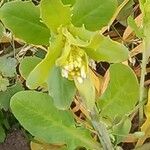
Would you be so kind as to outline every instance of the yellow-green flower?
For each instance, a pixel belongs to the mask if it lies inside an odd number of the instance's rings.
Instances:
[[[79,83],[82,83],[83,81],[87,76],[88,66],[88,62],[86,53],[80,48],[76,46],[72,45],[71,45],[68,43],[67,42],[64,50],[64,51],[62,55],[57,61],[57,65],[62,67],[62,76],[69,79],[70,80],[74,80],[74,79],[78,80]]]

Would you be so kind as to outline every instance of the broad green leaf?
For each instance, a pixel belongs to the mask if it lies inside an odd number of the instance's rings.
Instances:
[[[2,126],[0,124],[0,143],[3,143],[5,139],[6,135],[4,130]]]
[[[59,109],[66,110],[64,109],[69,109],[70,106],[73,100],[73,98],[76,92],[76,89],[73,81],[69,81],[69,80],[63,77],[62,77],[60,68],[56,67],[55,66],[49,76],[48,81],[47,80],[49,94],[52,96],[55,106]]]
[[[94,149],[99,150],[99,144],[96,143],[90,135],[88,131],[88,130],[85,129],[80,127],[76,128],[75,123],[73,117],[69,111],[63,111],[59,110],[53,105],[52,98],[48,95],[46,93],[42,93],[34,91],[23,91],[14,95],[11,100],[11,106],[10,104],[13,113],[18,120],[25,129],[29,131],[32,135],[43,141],[47,143],[56,144],[67,144],[68,150],[72,150],[76,148],[78,146],[82,146],[86,147],[90,149]]]
[[[112,133],[115,137],[116,141],[115,139],[115,143],[116,145],[120,143],[121,142],[123,142],[124,138],[129,134],[131,127],[131,121],[128,117],[124,117],[119,123],[114,126],[113,125],[113,129]]]
[[[62,5],[64,4],[60,1],[62,0],[42,0],[41,3],[41,17],[44,22],[49,28],[50,29],[54,31],[56,31],[58,27],[62,26],[60,25],[65,25],[69,23],[70,23],[71,14],[70,7],[66,5]]]
[[[75,0],[62,0],[63,4],[66,5],[72,5],[77,1]]]
[[[112,40],[108,37],[106,37],[100,34],[96,34],[89,45],[89,46],[86,47],[85,50],[87,52],[88,56],[97,61],[105,61],[111,63],[117,63],[122,62],[128,59],[129,55],[128,49],[122,44],[119,43]]]
[[[14,85],[10,87],[9,86],[5,92],[0,92],[0,109],[4,109],[6,111],[9,109],[10,105],[10,100],[13,95],[18,92],[23,90],[23,87],[18,83]]]
[[[72,14],[73,12],[72,21],[72,22],[75,26],[80,27],[83,25],[84,25],[86,29],[91,30],[100,30],[100,29],[108,24],[115,11],[117,7],[117,1],[115,0],[80,0],[76,0],[76,3],[74,4]]]
[[[15,58],[7,57],[9,58],[5,57],[0,57],[0,72],[3,76],[8,77],[14,77],[16,75],[16,71],[17,61]]]
[[[56,59],[60,56],[64,45],[63,40],[63,39],[62,35],[58,35],[54,41],[49,48],[47,54],[43,60],[39,63],[29,75],[27,79],[27,82],[26,83],[29,88],[34,89],[46,82],[46,81],[48,78],[49,72],[50,72],[52,68],[55,63]]]
[[[3,92],[7,90],[7,86],[9,86],[9,80],[8,79],[3,77],[0,75],[0,91],[4,91]]]
[[[129,114],[130,112],[135,106],[139,97],[139,87],[137,79],[134,73],[129,67],[122,64],[112,64],[109,70],[110,72],[110,80],[107,88],[103,95],[99,98],[98,103],[98,105],[101,111],[100,115],[103,117],[109,118],[113,120],[116,116],[121,117],[125,115],[125,114]]]
[[[42,59],[39,58],[35,56],[31,57],[25,57],[25,58],[21,60],[19,67],[19,71],[21,75],[24,79],[27,79],[28,76],[33,69],[40,63]]]
[[[28,43],[32,44],[41,45],[48,45],[49,43],[50,32],[48,28],[40,21],[40,11],[38,7],[34,6],[35,5],[31,2],[27,1],[24,2],[20,1],[11,1],[13,2],[8,2],[3,5],[0,9],[0,18],[6,27],[11,30],[16,37],[21,39]]]

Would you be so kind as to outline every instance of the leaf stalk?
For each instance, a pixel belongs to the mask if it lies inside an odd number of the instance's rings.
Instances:
[[[103,150],[113,150],[113,147],[110,139],[109,134],[104,124],[99,120],[98,113],[96,109],[97,108],[93,108],[93,109],[90,114],[92,125],[93,123],[93,126],[97,132],[98,134],[98,136],[103,148]]]

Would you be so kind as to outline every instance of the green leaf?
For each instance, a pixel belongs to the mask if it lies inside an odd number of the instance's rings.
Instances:
[[[137,25],[134,19],[130,16],[128,18],[128,25],[132,28],[135,33],[137,37],[141,38],[144,37],[143,32],[143,30],[137,26]]]
[[[82,99],[83,102],[85,106],[88,110],[89,111],[93,110],[93,108],[95,105],[95,88],[91,78],[88,73],[86,79],[83,80],[83,83],[80,83],[76,80],[75,79],[75,84],[78,90],[80,95],[81,95]]]
[[[125,117],[119,122],[119,123],[114,126],[113,125],[113,129],[112,133],[115,137],[116,141],[115,140],[115,144],[120,144],[118,143],[123,142],[124,138],[129,134],[131,127],[131,120],[129,118]]]
[[[13,113],[18,120],[25,129],[29,131],[32,135],[45,142],[53,144],[67,144],[68,150],[72,150],[76,148],[78,146],[82,146],[93,149],[99,149],[99,144],[96,143],[90,135],[88,131],[85,129],[80,127],[76,128],[75,125],[73,117],[69,111],[63,111],[59,110],[53,105],[52,98],[48,95],[46,93],[42,93],[34,91],[23,91],[14,95],[11,100],[11,106],[10,104]]]
[[[19,67],[19,71],[21,75],[24,79],[27,79],[28,76],[33,69],[40,63],[42,59],[38,58],[40,57],[32,56],[34,57],[25,57],[25,58],[21,60]]]
[[[40,21],[40,11],[38,7],[34,6],[35,5],[31,2],[27,1],[24,2],[20,1],[11,1],[13,2],[8,2],[3,5],[0,9],[0,18],[6,27],[11,30],[16,37],[21,39],[28,43],[38,45],[48,45],[49,43],[50,32],[48,28]]]
[[[46,81],[48,78],[49,73],[54,65],[56,60],[61,54],[64,44],[62,35],[58,35],[54,41],[49,48],[47,54],[43,60],[39,63],[29,75],[27,79],[27,82],[26,83],[29,88],[34,89],[46,82]]]
[[[88,56],[97,61],[105,61],[111,63],[117,63],[122,62],[128,59],[129,55],[128,49],[122,44],[119,43],[112,40],[108,37],[106,37],[100,34],[98,34],[95,36],[94,37],[89,45],[89,46],[86,47],[85,50],[87,52]]]
[[[117,1],[115,0],[81,0],[77,0],[74,6],[73,7],[73,11],[72,22],[75,26],[80,27],[83,25],[89,30],[99,30],[103,27],[107,25],[112,17],[117,7]]]
[[[133,8],[135,3],[134,0],[129,0],[131,1],[128,1],[126,5],[122,8],[117,17],[116,20],[120,22],[122,25],[127,26],[127,19],[132,13],[133,15],[132,11],[133,13]],[[122,4],[123,2],[124,4],[124,0],[117,0],[118,2],[118,6]]]
[[[9,80],[7,78],[3,78],[0,74],[0,91],[4,91],[3,92],[7,90],[7,86],[9,86]]]
[[[0,22],[0,42],[1,40],[1,39],[5,30],[2,24]]]
[[[14,77],[16,75],[16,71],[17,61],[15,58],[7,57],[9,58],[5,57],[0,57],[0,72],[3,76],[8,77]]]
[[[75,37],[80,39],[81,40],[88,42],[90,42],[92,38],[96,35],[97,32],[92,32],[88,30],[86,30],[84,26],[80,27],[76,27],[71,24],[68,28],[68,31]]]
[[[66,5],[75,5],[73,4],[77,1],[75,0],[62,0],[63,4]]]
[[[121,117],[125,115],[125,114],[129,114],[130,112],[135,106],[139,97],[139,87],[137,79],[134,73],[129,67],[122,64],[112,64],[109,70],[110,72],[110,81],[106,90],[103,95],[99,98],[98,103],[98,105],[101,111],[100,115],[107,118],[113,119],[118,116]]]
[[[52,97],[54,101],[55,106],[59,109],[66,110],[64,109],[69,109],[70,106],[73,100],[73,98],[76,92],[76,89],[73,81],[69,81],[69,80],[63,77],[62,77],[60,68],[56,67],[55,66],[49,76],[48,81],[48,89],[49,93]]]
[[[5,139],[6,135],[4,130],[2,126],[0,124],[0,143],[3,143]]]
[[[62,25],[66,25],[66,24],[70,23],[71,14],[70,7],[66,5],[62,5],[64,4],[60,1],[62,0],[42,0],[41,3],[41,17],[44,22],[47,26],[48,27],[54,31],[56,31],[56,29]]]
[[[23,90],[23,87],[18,83],[14,85],[10,87],[9,86],[5,92],[0,92],[0,109],[4,109],[6,111],[9,109],[10,105],[10,100],[13,95],[18,92]]]

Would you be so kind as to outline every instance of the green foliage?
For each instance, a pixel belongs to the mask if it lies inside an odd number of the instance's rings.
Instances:
[[[102,35],[98,34],[96,34],[93,38],[91,42],[85,49],[85,50],[89,56],[93,59],[97,61],[105,61],[111,63],[116,63],[124,61],[128,59],[129,55],[128,49],[124,46],[121,44],[111,40],[111,39]]]
[[[6,91],[7,90],[7,86],[9,86],[9,80],[7,78],[3,78],[0,74],[0,91]]]
[[[63,77],[62,77],[60,68],[56,67],[54,67],[51,72],[48,79],[48,89],[49,93],[52,97],[54,101],[55,106],[59,109],[65,110],[63,109],[69,109],[70,106],[73,100],[74,95],[75,97],[76,90],[75,86],[73,82],[74,81],[70,81]]]
[[[18,1],[11,1],[13,2],[9,2],[3,5],[0,10],[0,18],[6,27],[7,28],[11,30],[14,34],[17,37],[23,40],[28,43],[32,44],[41,45],[47,45],[49,44],[49,40],[50,34],[48,29],[40,20],[40,12],[38,7],[34,6],[31,2],[27,1],[26,2]]]
[[[115,11],[117,7],[117,1],[115,0],[92,0],[92,3],[91,0],[76,0],[76,2],[74,6],[73,7],[73,12],[72,10],[73,15],[72,18],[72,22],[75,26],[80,27],[83,25],[84,25],[86,29],[91,30],[100,30],[100,29],[108,24]]]
[[[125,115],[125,114],[129,114],[131,111],[135,106],[139,97],[139,87],[138,82],[132,70],[128,67],[122,64],[114,64],[113,66],[112,64],[109,70],[110,72],[110,81],[106,90],[103,95],[99,98],[98,103],[98,105],[101,111],[100,115],[104,117],[109,118],[113,120],[116,118],[114,117],[121,117]]]
[[[25,58],[21,60],[19,67],[19,71],[21,75],[24,79],[28,79],[27,78],[30,73],[36,66],[37,65],[41,62],[41,59],[35,56],[31,57],[25,57]]]
[[[62,37],[63,39],[62,35],[58,35],[50,47],[49,47],[47,55],[45,57],[35,68],[29,75],[27,79],[27,86],[32,89],[34,89],[46,82],[48,78],[48,76],[52,68],[55,63],[56,59],[60,56],[61,52],[62,49],[64,45],[63,41]]]
[[[10,107],[10,100],[13,95],[18,92],[23,90],[23,87],[18,83],[16,83],[16,84],[10,87],[9,86],[5,92],[0,92],[0,109],[2,109],[6,111],[8,111]]]
[[[127,19],[133,12],[133,6],[135,2],[132,0],[128,1],[128,2],[121,10],[116,19],[122,24],[125,26],[127,25]],[[118,5],[120,5],[125,1],[123,0],[116,0],[118,1]]]
[[[15,58],[7,57],[3,56],[5,57],[1,57],[0,60],[0,74],[6,77],[14,77],[16,75],[16,71],[17,61]]]
[[[72,5],[77,1],[75,0],[62,0],[63,4],[68,5],[66,4],[70,5]]]
[[[66,5],[66,6],[62,4],[63,3],[59,0],[42,0],[40,5],[41,11],[41,17],[46,25],[52,30],[54,31],[59,27],[62,25],[66,25],[66,24],[70,23],[71,14],[70,7]]]
[[[128,24],[134,31],[137,37],[141,38],[145,35],[143,35],[143,30],[138,27],[134,19],[130,16],[128,18]]]
[[[127,136],[130,131],[131,127],[131,120],[129,118],[125,117],[119,122],[119,123],[113,126],[113,130],[112,133],[115,137],[116,141],[115,139],[115,143],[116,145],[123,141],[126,136]]]
[[[2,126],[0,124],[0,143],[4,142],[6,135],[4,130]]]
[[[88,110],[91,111],[93,108],[95,104],[95,88],[91,78],[90,77],[89,75],[83,82],[82,84],[80,83],[76,80],[75,79],[75,84],[82,98],[83,103]]]
[[[0,22],[0,42],[1,40],[1,39],[5,30],[2,24]]]
[[[11,31],[13,35],[28,44],[38,45],[33,48],[46,52],[36,54],[32,51],[33,56],[27,57],[28,53],[22,56],[20,52],[17,56],[25,57],[20,60],[19,69],[19,77],[16,71],[17,63],[16,59],[9,57],[0,57],[0,108],[8,112],[10,103],[12,112],[23,127],[43,143],[63,145],[67,145],[67,150],[72,150],[76,148],[83,147],[93,150],[105,149],[113,147],[111,144],[110,133],[115,139],[114,146],[123,141],[124,137],[128,134],[131,127],[131,122],[128,117],[135,106],[139,97],[139,86],[134,73],[129,67],[120,63],[129,59],[129,50],[122,44],[112,40],[112,39],[101,34],[100,31],[103,27],[107,26],[117,10],[117,0],[41,0],[39,5],[35,6],[31,1],[15,1],[7,2],[0,8],[0,18],[2,23],[7,29]],[[95,62],[104,61],[108,63],[112,63],[109,69],[110,78],[107,88],[101,96],[101,79],[91,71],[90,61]],[[75,97],[80,105],[76,104],[75,109],[81,106],[80,109],[85,116],[84,120],[77,118],[78,124],[74,120],[75,116],[70,112],[70,107]],[[24,87],[30,89],[25,92],[20,84],[8,87],[12,77],[19,80],[23,78],[26,80]],[[149,35],[149,16],[144,15],[144,22],[148,24],[144,30],[144,34]],[[130,25],[137,31],[138,28],[131,18],[129,18]],[[22,46],[22,42],[13,41],[14,46]],[[0,124],[1,139],[3,140],[5,136]],[[150,9],[143,5],[143,11],[148,13]],[[93,139],[96,136],[100,139],[101,145]],[[0,23],[0,38],[4,30]],[[107,133],[107,126],[111,129]],[[123,0],[118,0],[119,4]],[[106,76],[108,81],[108,76]],[[84,128],[82,123],[84,123]],[[126,8],[123,12],[129,7]]]
[[[89,133],[86,129],[80,127],[76,128],[74,123],[73,116],[67,111],[62,111],[55,108],[52,102],[52,98],[46,94],[33,91],[23,91],[14,95],[11,100],[11,109],[15,116],[23,126],[26,129],[33,135],[46,142],[54,144],[58,143],[61,144],[67,144],[68,150],[72,150],[79,146],[82,146],[93,149],[97,149],[97,144],[91,137]],[[23,109],[23,114],[22,112]]]

